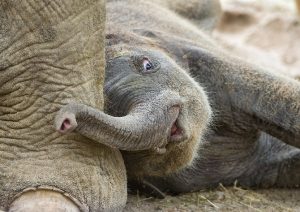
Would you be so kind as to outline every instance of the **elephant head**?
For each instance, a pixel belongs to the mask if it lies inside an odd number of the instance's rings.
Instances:
[[[207,96],[202,88],[179,66],[165,53],[161,50],[140,44],[136,47],[127,45],[115,45],[107,44],[107,59],[105,86],[106,104],[106,113],[92,108],[82,104],[72,103],[66,106],[58,113],[56,122],[57,130],[65,133],[74,129],[79,133],[98,142],[126,151],[125,160],[134,161],[128,169],[128,174],[141,175],[146,171],[154,175],[165,175],[181,168],[191,163],[197,152],[197,147],[210,121],[211,111]],[[148,163],[139,163],[141,158],[149,158]],[[105,137],[112,139],[100,140]],[[138,38],[132,37],[133,41]],[[114,35],[107,35],[108,38]]]
[[[44,208],[48,210],[59,211],[63,208],[69,211],[100,211],[120,210],[126,203],[126,177],[124,164],[120,152],[102,145],[91,142],[85,137],[72,133],[64,135],[56,132],[52,124],[56,113],[60,107],[70,101],[77,101],[101,110],[103,105],[102,89],[104,66],[104,34],[105,0],[94,0],[82,1],[78,0],[62,1],[43,0],[39,1],[26,0],[22,1],[11,1],[3,0],[0,5],[0,133],[0,210],[21,211],[35,211]]]

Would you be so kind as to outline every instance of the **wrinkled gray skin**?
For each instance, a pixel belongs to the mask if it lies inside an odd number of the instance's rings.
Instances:
[[[105,88],[107,114],[75,103],[65,107],[58,116],[58,129],[65,124],[66,116],[73,124],[65,126],[97,141],[107,134],[114,136],[114,141],[105,143],[127,151],[122,151],[130,181],[146,180],[160,189],[180,193],[215,186],[221,183],[226,185],[231,184],[236,180],[243,186],[263,186],[296,187],[300,182],[300,150],[296,147],[300,147],[300,85],[297,81],[273,74],[231,56],[219,48],[202,29],[204,24],[209,30],[218,18],[212,16],[221,13],[217,1],[187,1],[185,5],[192,5],[189,10],[179,1],[153,1],[126,0],[122,1],[107,1],[107,48],[106,52],[107,62]],[[170,132],[175,120],[184,135],[178,139],[172,139]],[[143,67],[145,58],[155,64],[153,69],[147,70]],[[106,126],[117,126],[117,130],[108,132]],[[164,152],[148,150],[155,147],[164,148]],[[198,14],[199,11],[211,11],[208,16]],[[214,117],[210,127],[206,131],[212,112]],[[175,108],[175,114],[169,112],[167,108]],[[174,99],[180,101],[174,104]]]
[[[105,59],[104,50],[105,0],[70,0],[66,1],[48,0],[24,0],[20,1],[6,0],[0,0],[0,7],[0,211],[45,211],[119,211],[125,206],[127,194],[126,185],[126,173],[124,163],[119,150],[100,145],[82,136],[73,133],[62,135],[54,130],[53,123],[57,111],[68,102],[75,101],[101,109],[103,108],[103,88]]]

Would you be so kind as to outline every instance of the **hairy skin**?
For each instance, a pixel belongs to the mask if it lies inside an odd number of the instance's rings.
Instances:
[[[108,113],[113,114],[126,115],[129,109],[127,105],[136,105],[136,99],[142,99],[146,96],[166,90],[188,89],[185,98],[196,101],[186,110],[191,111],[206,98],[192,98],[199,91],[190,87],[195,86],[194,79],[205,90],[215,117],[203,140],[203,130],[199,135],[196,128],[203,125],[203,118],[208,114],[193,112],[188,114],[185,128],[192,131],[192,139],[178,144],[169,142],[166,147],[166,153],[161,155],[148,151],[122,152],[130,181],[136,182],[145,179],[161,189],[179,193],[215,186],[219,183],[231,184],[236,180],[245,186],[262,186],[297,187],[300,183],[300,111],[300,85],[297,81],[277,75],[233,57],[219,48],[215,42],[202,30],[201,25],[195,25],[190,22],[188,14],[178,15],[176,8],[174,13],[170,7],[158,2],[133,0],[123,1],[107,1],[107,59],[108,63],[106,73],[105,92],[107,97],[106,106]],[[127,69],[133,61],[128,59],[128,55],[139,54],[144,55],[153,53],[152,60],[160,60],[164,67],[160,71],[141,78],[134,68]],[[196,149],[198,154],[192,165],[173,174],[169,174],[192,162]],[[194,77],[182,83],[181,79],[182,73],[178,72],[184,72]],[[202,5],[202,1],[194,2],[194,8]],[[199,22],[206,20],[200,16]],[[207,6],[206,10],[215,10]],[[153,80],[155,74],[160,76]],[[200,149],[195,148],[200,144]],[[174,62],[177,68],[173,68]]]
[[[40,211],[38,204],[43,202],[44,211],[60,211],[64,206],[67,211],[111,211],[121,210],[124,206],[126,201],[126,176],[124,162],[119,151],[91,141],[85,137],[72,133],[63,136],[55,131],[52,124],[56,113],[62,106],[71,101],[77,101],[92,106],[101,110],[103,106],[103,99],[102,90],[105,61],[104,54],[104,36],[105,2],[101,0],[90,0],[86,1],[76,0],[65,1],[47,0],[34,1],[30,0],[18,1],[1,0],[0,5],[0,174],[0,210],[7,211]],[[38,195],[40,199],[36,198],[32,191],[46,196]]]

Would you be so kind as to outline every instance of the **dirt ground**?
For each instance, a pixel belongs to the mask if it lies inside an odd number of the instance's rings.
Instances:
[[[300,189],[279,189],[249,190],[245,190],[237,187],[225,188],[221,185],[218,189],[209,191],[201,191],[178,196],[168,196],[162,200],[136,195],[130,195],[128,201],[125,211],[128,212],[138,212],[142,211],[147,212],[177,212],[220,211],[228,212],[243,211],[252,211],[275,212],[293,212],[300,211]]]
[[[252,63],[255,63],[267,68],[271,71],[287,74],[293,77],[300,77],[300,17],[295,10],[294,0],[224,0],[222,5],[224,12],[223,17],[217,28],[212,35],[226,48],[232,53]]]
[[[223,0],[222,5],[225,12],[223,17],[218,27],[214,32],[213,35],[224,48],[236,55],[266,68],[273,72],[277,72],[288,76],[300,78],[300,16],[297,16],[293,0]],[[171,212],[200,211],[273,211],[300,211],[300,189],[277,189],[247,190],[236,187],[225,188],[221,184],[218,189],[214,190],[196,192],[173,197],[169,196],[162,200],[147,197],[139,195],[129,195],[128,203],[124,211],[137,212],[142,211],[147,212],[156,211]]]

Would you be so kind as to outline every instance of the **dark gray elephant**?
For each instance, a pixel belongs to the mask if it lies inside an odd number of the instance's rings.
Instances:
[[[104,53],[104,38],[105,0],[94,0],[82,1],[78,0],[62,1],[48,0],[34,1],[30,0],[18,1],[1,0],[0,5],[0,210],[11,211],[117,211],[124,207],[126,200],[126,178],[124,162],[119,151],[93,142],[86,138],[77,134],[62,135],[56,132],[53,126],[53,120],[58,108],[70,101],[78,101],[102,110],[103,104],[102,86],[105,62]]]
[[[107,68],[105,90],[108,99],[113,101],[106,104],[111,114],[115,111],[120,112],[129,110],[127,105],[135,104],[129,98],[130,94],[137,96],[136,87],[132,86],[144,82],[144,96],[162,83],[170,89],[183,91],[194,85],[194,81],[183,82],[182,78],[168,62],[169,57],[191,76],[205,90],[212,110],[213,120],[204,137],[199,136],[195,138],[200,145],[195,158],[189,167],[163,178],[158,176],[170,173],[168,167],[172,167],[178,160],[182,162],[190,155],[187,149],[196,147],[190,141],[191,136],[177,146],[181,151],[173,151],[173,143],[169,142],[164,155],[156,155],[146,152],[123,152],[130,179],[138,180],[145,179],[161,189],[178,193],[216,186],[220,183],[227,185],[232,184],[235,180],[243,186],[252,186],[267,187],[271,186],[286,187],[297,187],[300,183],[300,85],[297,81],[270,73],[252,64],[247,64],[239,59],[231,57],[228,53],[223,51],[207,35],[202,32],[202,25],[192,25],[185,17],[199,17],[198,23],[213,24],[211,17],[193,15],[194,11],[202,11],[204,4],[208,14],[218,15],[219,7],[215,7],[216,1],[196,1],[189,1],[194,5],[184,17],[183,13],[175,14],[169,9],[147,2],[132,3],[124,2],[108,2],[108,26],[111,34],[107,36],[108,44],[107,57],[109,62]],[[153,60],[159,60],[166,68],[162,68],[158,71],[148,76],[148,80],[136,76],[134,68],[128,68],[133,61],[128,60],[121,65],[119,61],[124,60],[128,54],[140,54],[141,50]],[[185,126],[176,126],[183,131],[197,129],[188,124],[197,121],[199,126],[204,123],[200,117],[205,114],[195,113],[189,104],[183,104],[180,113],[187,121]],[[199,104],[192,96],[197,92],[196,85],[193,94],[181,92],[183,98],[194,101],[194,105]],[[110,53],[121,50],[125,56],[117,57]],[[126,89],[130,90],[126,97],[122,91]],[[120,105],[116,104],[116,99],[123,99]],[[153,55],[151,51],[158,51],[159,55]],[[121,21],[120,16],[126,17],[126,21]],[[184,113],[187,107],[190,113]],[[175,9],[175,2],[170,1]],[[130,102],[124,105],[125,99]],[[168,68],[174,71],[169,73]],[[179,115],[178,120],[182,119]]]
[[[117,139],[112,145],[127,151],[122,151],[130,181],[139,182],[176,193],[185,192],[215,186],[221,183],[228,185],[237,180],[242,186],[262,186],[297,187],[300,183],[300,85],[297,81],[270,73],[252,64],[248,64],[224,51],[202,30],[203,24],[211,28],[221,11],[217,1],[186,1],[187,9],[178,1],[107,1],[107,65],[105,87],[107,113],[117,117],[127,117],[137,110],[144,115],[139,124],[130,125],[126,139]],[[97,111],[79,104],[80,115],[77,131],[95,140],[99,140],[105,132],[102,117]],[[147,119],[147,113],[151,117],[155,116],[153,108],[157,108],[160,120],[156,129],[152,123],[153,118]],[[175,106],[180,110],[175,112],[175,121],[165,122],[171,116],[167,109]],[[160,143],[160,151],[145,150]],[[162,93],[166,93],[164,101],[156,101]],[[208,16],[197,13],[205,10]],[[140,132],[134,128],[143,128]],[[211,110],[213,118],[210,122]],[[168,103],[176,100],[175,104]]]

